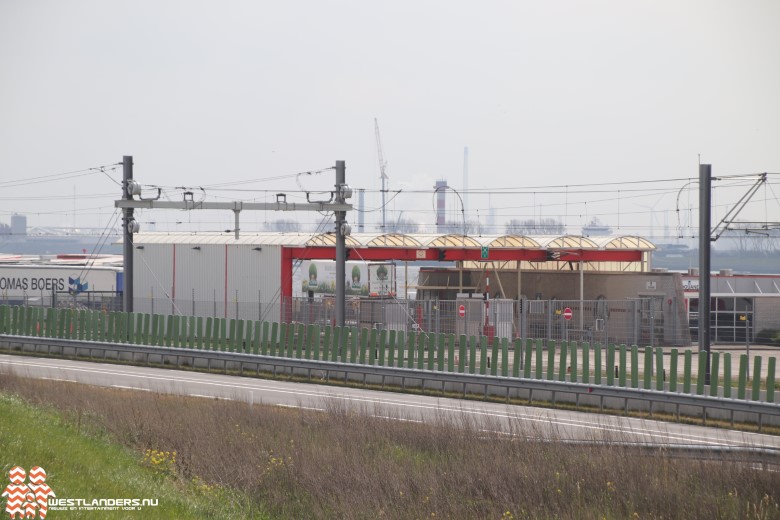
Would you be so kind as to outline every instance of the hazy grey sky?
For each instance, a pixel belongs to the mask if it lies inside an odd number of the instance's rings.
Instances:
[[[557,217],[574,233],[595,215],[621,233],[648,233],[650,225],[676,227],[677,195],[685,181],[656,186],[605,186],[602,193],[582,194],[576,187],[507,194],[528,187],[697,177],[698,158],[713,165],[714,176],[780,170],[780,3],[776,1],[402,1],[386,2],[348,1],[192,1],[0,0],[0,221],[8,222],[13,212],[28,214],[30,226],[66,226],[75,221],[78,226],[103,227],[109,222],[119,190],[115,183],[100,173],[19,186],[7,182],[111,164],[133,154],[137,181],[166,186],[197,186],[282,176],[332,166],[337,159],[346,160],[348,183],[367,190],[367,207],[378,208],[380,183],[373,118],[378,118],[390,178],[389,189],[403,191],[388,204],[388,218],[402,217],[432,225],[432,195],[409,192],[430,189],[438,178],[462,190],[464,145],[470,147],[469,188],[493,190],[493,196],[468,195],[469,219],[486,225],[490,206],[494,208],[495,233],[511,218]],[[146,213],[138,220],[158,222],[157,229],[225,229],[233,214]],[[780,220],[780,177],[759,192],[746,217]],[[294,177],[240,186],[273,192],[300,190]],[[335,177],[331,172],[299,180],[304,189],[329,189]],[[266,193],[207,191],[209,199],[269,199]],[[716,191],[716,217],[744,189]],[[684,190],[679,200],[684,218],[697,208],[697,193]],[[248,227],[291,214],[244,215]],[[630,189],[664,188],[640,198]],[[380,212],[366,214],[368,225],[380,221]],[[299,215],[300,221],[317,222],[318,215]]]

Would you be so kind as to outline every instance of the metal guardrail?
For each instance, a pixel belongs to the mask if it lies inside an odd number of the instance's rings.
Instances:
[[[651,408],[656,403],[675,406],[678,421],[681,407],[701,408],[706,423],[707,410],[719,410],[729,412],[733,421],[733,413],[755,414],[760,429],[765,416],[780,418],[780,404],[646,389],[618,387],[572,382],[446,372],[407,368],[403,368],[268,356],[235,352],[209,351],[185,348],[177,348],[37,337],[0,335],[0,345],[9,349],[30,347],[37,353],[40,346],[45,346],[47,355],[51,355],[52,347],[59,347],[64,355],[64,348],[74,348],[77,356],[80,351],[89,351],[89,358],[93,357],[93,352],[102,351],[104,360],[107,352],[128,353],[135,355],[145,355],[147,364],[151,355],[158,356],[162,359],[175,357],[178,368],[183,358],[207,360],[210,370],[212,361],[223,362],[226,371],[229,363],[237,364],[242,374],[246,364],[254,366],[259,374],[261,367],[271,367],[275,376],[278,369],[306,371],[310,380],[313,371],[318,371],[327,380],[332,373],[343,374],[345,383],[352,374],[362,375],[364,385],[369,376],[375,380],[381,379],[383,388],[387,379],[400,380],[402,388],[406,389],[406,380],[415,380],[421,383],[423,391],[433,388],[429,383],[437,383],[437,390],[446,391],[449,384],[451,388],[459,385],[464,397],[468,394],[468,387],[483,387],[485,396],[498,394],[490,389],[503,389],[508,399],[510,391],[527,391],[532,402],[534,392],[545,392],[551,394],[553,404],[559,394],[574,396],[576,406],[580,407],[580,397],[587,396],[598,398],[602,410],[606,399],[622,400],[626,411],[631,400],[650,403]]]

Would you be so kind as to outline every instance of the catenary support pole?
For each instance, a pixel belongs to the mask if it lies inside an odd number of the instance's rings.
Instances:
[[[710,256],[711,224],[711,164],[699,164],[699,182],[700,186],[699,197],[699,306],[698,329],[698,344],[700,352],[706,352],[705,379],[705,384],[710,385],[710,272],[711,260]]]
[[[132,240],[134,220],[134,210],[126,207],[123,211],[123,266],[124,271],[123,286],[123,312],[133,312],[133,240]],[[133,160],[132,156],[123,156],[123,167],[122,200],[130,200],[132,196],[129,186],[133,179]]]
[[[335,211],[336,258],[336,326],[340,327],[344,327],[345,323],[345,268],[346,254],[345,239],[343,225],[346,224],[346,211]],[[336,161],[336,183],[337,203],[343,204],[344,200],[341,192],[341,188],[345,183],[345,161]]]

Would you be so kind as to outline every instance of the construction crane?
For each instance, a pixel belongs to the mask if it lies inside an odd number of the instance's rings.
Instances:
[[[387,163],[384,159],[380,133],[377,118],[375,118],[375,132],[377,147],[381,179],[382,184],[381,188],[382,200],[382,232],[385,232],[386,228],[386,179],[388,179],[386,172]]]

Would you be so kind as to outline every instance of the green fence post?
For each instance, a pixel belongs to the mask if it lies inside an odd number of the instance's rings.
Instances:
[[[626,387],[627,369],[627,347],[624,343],[619,346],[619,380],[618,385],[622,387]]]
[[[723,363],[724,367],[723,374],[724,381],[723,386],[723,398],[731,398],[732,390],[732,372],[731,353],[723,353]]]
[[[115,323],[116,317],[116,313],[112,311],[108,313],[107,329],[107,333],[104,339],[109,342],[115,342],[116,340],[115,334],[116,328]],[[58,337],[62,337],[62,327],[58,327],[60,332]],[[61,318],[64,314],[64,312],[61,312]]]
[[[509,363],[508,352],[508,338],[502,336],[501,341],[501,374],[504,378],[508,376]]]
[[[261,343],[263,339],[263,322],[258,320],[254,320],[253,327],[253,331],[251,347],[251,353],[255,355],[259,355],[260,353]]]
[[[342,349],[342,343],[341,341],[342,335],[347,333],[342,331],[342,327],[338,326],[329,327],[332,329],[331,361],[335,362],[340,360],[346,363],[349,359],[348,352],[344,349]]]
[[[558,381],[565,381],[566,377],[567,366],[568,346],[568,341],[562,341],[560,345],[558,379]]]
[[[607,385],[614,386],[615,382],[615,344],[609,344],[607,348],[606,370],[607,380]]]
[[[297,332],[296,336],[295,351],[295,355],[296,359],[302,359],[302,352],[305,340],[305,324],[299,323],[296,328]]]
[[[436,338],[437,340],[437,370],[440,372],[444,371],[445,339],[444,333],[439,333]]]
[[[656,358],[656,389],[662,392],[665,388],[665,375],[663,363],[663,350],[660,346],[655,348]]]
[[[147,313],[143,314],[142,335],[142,344],[149,345],[151,340],[150,337],[151,315]]]
[[[234,342],[235,348],[238,352],[246,352],[251,341],[251,321],[240,319],[236,321],[236,338]],[[250,341],[246,341],[249,336]]]
[[[469,367],[468,374],[475,374],[477,371],[477,346],[478,340],[477,336],[471,335],[468,340],[469,344]]]
[[[379,366],[385,366],[386,348],[387,337],[387,333],[386,329],[382,329],[378,335],[378,358],[378,362]]]
[[[359,331],[357,327],[346,328],[345,326],[342,336],[342,345],[346,345],[348,340],[350,340],[350,362],[354,363],[357,361],[359,344],[360,339],[359,335]]]
[[[535,379],[543,379],[543,343],[541,339],[536,339],[535,374]]]
[[[720,356],[718,352],[711,352],[711,367],[710,390],[710,396],[718,397],[719,360]]]
[[[556,347],[556,343],[551,340],[547,342],[548,355],[547,356],[547,364],[546,379],[550,380],[554,380],[555,375],[554,371],[555,359]]]
[[[696,391],[697,395],[703,395],[706,377],[706,372],[707,352],[701,351],[698,355],[698,365],[697,384]]]
[[[284,322],[280,322],[279,327],[279,340],[278,347],[279,357],[292,357],[288,354],[289,350],[289,344],[291,335],[294,335],[292,331],[293,325]]]
[[[644,348],[644,355],[645,359],[643,387],[648,390],[652,389],[653,362],[652,347],[648,346]]]
[[[289,323],[287,326],[287,338],[286,353],[286,357],[291,358],[295,358],[295,348],[297,335],[296,334],[296,323]]]
[[[276,346],[278,335],[278,330],[279,324],[275,322],[270,323],[266,321],[264,324],[264,341],[262,349],[263,355],[277,356]],[[266,339],[266,331],[268,331],[268,335]]]
[[[210,317],[206,317],[205,330],[203,340],[203,345],[205,350],[212,350],[213,325],[213,318],[209,316]]]
[[[24,320],[24,335],[28,336],[32,336],[33,326],[32,321],[33,323],[33,308],[28,306],[25,313]],[[69,338],[72,339],[72,334],[69,334]]]
[[[466,334],[461,334],[458,338],[458,352],[457,373],[464,373],[466,364],[467,347],[468,340]]]
[[[525,354],[525,361],[523,369],[523,377],[530,379],[531,378],[532,364],[533,346],[534,344],[532,339],[528,338],[526,341],[524,356]]]
[[[451,373],[455,371],[455,338],[454,334],[449,333],[445,337],[447,348],[447,371]]]
[[[677,390],[678,361],[678,349],[674,348],[671,351],[669,367],[669,392],[676,392]]]
[[[480,375],[487,375],[487,368],[488,356],[487,352],[488,344],[488,340],[487,336],[482,335],[479,340],[480,342]]]
[[[234,318],[229,318],[227,324],[228,322],[228,333],[226,339],[226,350],[232,352],[236,352],[237,334],[237,322],[239,321]]]
[[[397,331],[393,329],[388,332],[387,349],[387,366],[392,367],[396,365],[397,336]]]
[[[181,347],[180,329],[181,331],[181,319],[183,318],[177,315],[172,316],[173,319],[168,322],[172,327],[168,334],[170,338],[170,346],[175,347]]]
[[[589,342],[583,342],[582,349],[582,384],[590,384],[590,346]]]
[[[147,343],[153,346],[158,346],[158,339],[157,335],[158,327],[159,315],[155,314],[151,316],[150,342]]]
[[[408,342],[407,349],[408,349],[407,366],[409,368],[415,368],[415,361],[416,343],[419,336],[412,331],[408,334],[407,341]]]
[[[426,351],[428,340],[428,336],[424,332],[420,332],[418,336],[417,347],[417,361],[418,365],[417,368],[421,370],[425,367],[425,361]]]
[[[746,397],[747,376],[748,366],[748,356],[745,354],[741,354],[740,357],[739,369],[738,384],[738,391],[737,395],[738,399],[745,399]]]
[[[632,345],[631,350],[631,388],[639,388],[639,366],[638,345]]]
[[[428,356],[427,361],[427,368],[430,372],[434,370],[434,362],[436,358],[437,349],[436,348],[436,333],[431,333],[427,335],[427,352]]]
[[[144,314],[140,313],[134,314],[135,327],[134,336],[134,340],[135,344],[144,344],[143,339],[144,338],[143,333],[143,328]]]
[[[193,347],[199,350],[203,349],[203,317],[193,317],[192,319],[194,324],[193,339]]]
[[[319,344],[320,338],[318,325],[315,333],[315,324],[310,324],[307,326],[306,339],[307,339],[306,346],[307,353],[306,358],[308,359],[319,360],[320,356],[320,346]]]
[[[6,323],[6,319],[8,311],[8,305],[0,305],[0,334],[8,334],[8,329]]]
[[[108,340],[106,330],[108,316],[106,312],[99,312],[97,322],[97,335],[98,341],[104,342]]]
[[[170,347],[172,344],[172,335],[173,331],[174,315],[168,315],[166,321],[165,319],[166,324],[164,334],[164,339],[163,339],[165,347]]]
[[[692,358],[693,354],[690,349],[686,349],[684,354],[683,381],[683,393],[690,394],[692,390]]]
[[[331,335],[333,331],[333,327],[326,325],[322,330],[322,345],[323,349],[322,356],[323,361],[330,361],[331,351],[330,345],[331,339]]]
[[[513,350],[514,354],[512,366],[512,376],[516,378],[520,378],[520,367],[523,355],[523,346],[521,338],[516,338],[513,344],[514,348]]]
[[[136,315],[133,313],[125,313],[126,317],[126,341],[131,344],[136,344],[136,336],[135,332],[136,324]]]
[[[754,356],[754,365],[752,383],[752,401],[759,401],[760,399],[761,368],[762,360],[761,356]]]
[[[600,385],[602,382],[602,354],[603,346],[599,343],[594,343],[594,384]]]
[[[367,364],[367,356],[369,336],[369,329],[363,328],[360,332],[360,349],[359,364]]]
[[[398,354],[397,352],[397,362],[396,360],[397,367],[402,368],[404,367],[405,355],[405,338],[406,336],[404,330],[399,330],[396,337]]]
[[[578,365],[577,342],[575,341],[571,341],[568,346],[569,354],[568,352],[569,362],[569,368],[567,368],[567,373],[569,374],[569,378],[570,382],[578,382]]]
[[[768,372],[766,380],[766,402],[774,403],[775,385],[776,357],[768,357]]]

